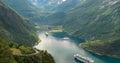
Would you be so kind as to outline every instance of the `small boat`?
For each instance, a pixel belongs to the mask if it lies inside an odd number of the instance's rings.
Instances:
[[[70,39],[67,37],[62,38],[65,40],[66,40]]]
[[[79,54],[75,54],[77,55],[74,55],[75,60],[85,63],[94,63],[94,60],[88,57],[85,57]]]
[[[47,37],[48,36],[48,32],[45,32],[45,36]]]

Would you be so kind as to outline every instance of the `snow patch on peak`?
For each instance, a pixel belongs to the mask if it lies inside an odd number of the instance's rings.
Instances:
[[[107,6],[111,6],[117,3],[119,1],[117,0],[104,0],[101,6],[100,5],[100,9],[102,9],[106,7]]]
[[[62,0],[64,2],[67,0]]]

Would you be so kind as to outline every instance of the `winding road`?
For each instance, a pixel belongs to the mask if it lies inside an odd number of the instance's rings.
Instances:
[[[35,52],[36,53],[26,54],[22,54],[19,56],[33,56],[39,53],[39,51],[33,47],[33,49]]]

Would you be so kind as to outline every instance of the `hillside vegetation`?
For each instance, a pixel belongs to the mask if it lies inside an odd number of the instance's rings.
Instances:
[[[13,11],[11,11],[11,9],[3,4],[3,3],[0,2],[0,36],[8,40],[8,41],[15,42],[21,44],[27,45],[31,46],[32,45],[36,42],[38,41],[37,37],[30,27],[31,27],[28,20],[24,19],[19,15],[15,12]]]
[[[36,54],[31,56],[25,56],[26,53],[26,55],[29,54],[35,53],[33,49],[30,47],[21,45],[8,42],[2,38],[0,38],[0,62],[3,63],[55,63],[55,62],[52,56],[46,51],[41,51],[37,50],[40,52]]]
[[[120,17],[119,19],[120,15],[120,1],[118,0],[86,0],[86,1],[80,4],[75,8],[68,13],[68,19],[66,20],[64,25],[65,31],[69,33],[69,34],[74,36],[77,37],[86,39],[86,42],[80,45],[82,47],[92,52],[94,52],[100,54],[112,56],[116,57],[120,57],[120,48],[119,50],[120,46]]]
[[[31,47],[28,46],[33,46],[36,42],[37,44],[38,39],[36,35],[32,29],[29,27],[31,27],[29,23],[29,21],[28,21],[25,19],[24,19],[14,11],[10,8],[8,7],[0,1],[0,63],[55,63],[54,59],[53,58],[47,51],[42,51],[38,50],[38,53],[34,55],[29,56],[29,55],[26,54],[31,54],[35,53],[34,49]]]

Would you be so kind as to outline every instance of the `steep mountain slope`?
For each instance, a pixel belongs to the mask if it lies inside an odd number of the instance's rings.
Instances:
[[[116,57],[120,57],[120,49],[119,51],[120,43],[120,24],[119,26],[120,22],[120,12],[119,14],[120,10],[120,1],[118,0],[98,0],[100,1],[96,0],[86,0],[85,2],[79,5],[68,13],[68,19],[66,20],[64,25],[65,31],[74,36],[77,37],[86,39],[86,43],[81,44],[81,48],[82,47],[90,51],[105,55],[108,55]]]
[[[38,15],[34,12],[36,12],[37,8],[30,3],[29,0],[23,0],[25,1],[19,0],[2,0],[5,4],[6,2],[6,4],[14,9],[22,15],[26,17],[33,17],[35,15],[33,14]]]
[[[23,19],[23,18],[13,11],[11,11],[11,9],[7,7],[3,4],[0,2],[0,36],[2,36],[4,38],[8,39],[8,41],[14,42],[27,45],[31,45],[35,43],[36,41],[37,43],[37,38],[33,32],[30,32],[33,30],[31,30],[29,25],[30,25],[27,20]],[[29,40],[26,40],[27,39]]]
[[[31,29],[29,27],[28,21],[27,23],[26,20],[25,20],[15,12],[0,1],[0,63],[55,63],[55,62],[52,56],[46,51],[41,51],[37,50],[38,52],[39,53],[29,56],[26,55],[35,53],[36,48],[35,51],[33,48],[27,46],[32,46],[30,45],[34,44],[37,40]],[[24,46],[24,45],[28,45],[26,46]],[[20,44],[24,44],[22,45]]]
[[[88,1],[87,1],[77,7],[73,10],[71,10],[72,12],[67,15],[71,18],[69,19],[68,17],[68,22],[69,22],[67,25],[66,23],[66,27],[68,25],[70,25],[68,24],[72,22],[74,22],[75,24],[72,24],[74,25],[78,24],[83,28],[76,28],[78,26],[75,26],[75,28],[75,29],[80,30],[81,30],[81,34],[86,35],[84,34],[91,35],[92,35],[92,34],[91,33],[97,31],[98,33],[98,31],[102,33],[103,31],[103,33],[109,31],[109,33],[112,27],[111,25],[113,25],[115,27],[119,22],[119,17],[118,19],[119,15],[119,2],[115,3],[117,4],[111,5],[106,6],[108,3],[105,3],[106,5],[103,5],[103,0],[96,1],[92,0]],[[101,9],[101,6],[105,6],[106,7]],[[80,34],[79,33],[78,35],[76,31],[76,35],[81,36]],[[90,33],[88,32],[92,32],[89,34],[86,33]],[[72,15],[76,14],[75,15],[75,16]],[[117,24],[114,23],[117,22]],[[92,36],[88,37],[90,38]],[[83,34],[82,32],[83,30]],[[93,34],[93,36],[95,35]],[[108,25],[105,25],[106,24]],[[101,27],[102,26],[104,27]],[[75,36],[75,33],[74,34]]]

